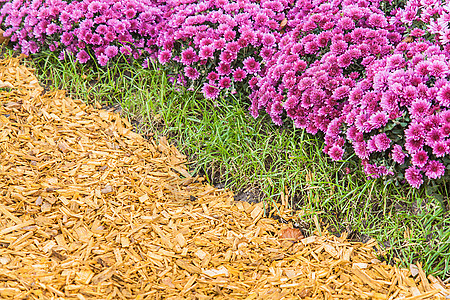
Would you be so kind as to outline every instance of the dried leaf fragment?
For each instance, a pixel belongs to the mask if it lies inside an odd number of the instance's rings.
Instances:
[[[279,239],[289,240],[294,241],[298,241],[304,238],[304,237],[300,229],[296,228],[284,228],[286,229],[282,229],[279,233]]]
[[[0,44],[4,44],[2,43],[8,44],[9,40],[10,42],[10,37],[8,36],[4,36],[4,30],[0,29]]]
[[[287,24],[287,20],[288,22],[287,18],[285,18],[281,21],[280,26],[280,30],[284,29],[284,28]]]

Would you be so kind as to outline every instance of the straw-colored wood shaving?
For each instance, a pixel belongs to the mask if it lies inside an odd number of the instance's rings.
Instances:
[[[184,164],[186,158],[163,138],[158,142],[146,140],[132,131],[131,125],[117,114],[89,106],[65,96],[64,90],[44,93],[33,73],[14,58],[0,61],[0,80],[4,85],[0,92],[0,299],[213,299],[441,299],[450,294],[449,288],[437,278],[425,275],[420,265],[402,269],[380,262],[373,251],[374,242],[354,243],[329,235],[303,237],[292,231],[287,232],[278,221],[264,217],[263,205],[235,202],[230,191],[214,188],[189,174]]]

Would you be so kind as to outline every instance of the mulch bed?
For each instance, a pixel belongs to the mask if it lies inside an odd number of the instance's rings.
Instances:
[[[425,275],[420,265],[412,265],[407,269],[397,268],[379,260],[373,250],[376,242],[355,243],[325,233],[304,238],[299,230],[265,217],[263,204],[234,201],[232,192],[210,186],[199,177],[190,175],[185,165],[185,156],[181,154],[163,138],[157,142],[145,139],[133,131],[129,123],[115,113],[90,106],[66,96],[64,90],[44,93],[32,71],[23,66],[17,58],[0,61],[0,298],[8,299],[262,299],[444,299],[450,290],[440,279]]]

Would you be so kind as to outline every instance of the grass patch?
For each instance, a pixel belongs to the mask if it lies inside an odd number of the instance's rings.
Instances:
[[[367,180],[358,164],[350,160],[342,164],[333,163],[322,152],[322,142],[319,137],[307,134],[302,130],[294,129],[290,122],[281,127],[274,125],[266,115],[255,120],[248,114],[248,100],[238,96],[227,99],[220,99],[213,103],[202,99],[198,93],[171,86],[162,71],[155,69],[143,69],[139,64],[122,62],[105,69],[91,68],[77,64],[74,60],[60,61],[51,53],[41,53],[28,61],[44,86],[66,89],[70,96],[80,98],[88,102],[97,101],[105,105],[120,104],[125,116],[145,135],[165,136],[189,157],[191,172],[203,174],[213,185],[233,189],[237,194],[237,198],[271,203],[278,202],[287,195],[288,205],[302,212],[299,221],[310,232],[316,229],[317,218],[331,230],[337,233],[348,232],[350,238],[363,241],[371,237],[377,239],[386,252],[386,258],[391,262],[398,260],[405,266],[418,260],[422,262],[426,271],[446,279],[450,273],[450,233],[447,229],[450,224],[450,219],[445,207],[428,195],[424,189],[418,190],[387,185],[380,180]]]

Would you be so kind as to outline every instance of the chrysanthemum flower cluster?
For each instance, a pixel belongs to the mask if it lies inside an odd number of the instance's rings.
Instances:
[[[159,64],[167,65],[168,70],[180,70],[180,75],[178,79],[186,85],[202,86],[203,95],[207,98],[216,98],[222,90],[243,91],[247,82],[261,71],[265,60],[274,54],[281,36],[280,31],[280,24],[285,17],[291,1],[286,0],[274,1],[266,0],[256,1],[244,0],[235,2],[226,0],[185,1],[173,0],[167,2],[172,8],[171,15],[158,41],[161,50],[158,57]]]
[[[212,99],[230,92],[249,93],[252,104],[249,111],[256,118],[264,109],[278,126],[290,118],[296,127],[303,128],[311,134],[323,133],[325,141],[324,151],[334,160],[341,160],[354,154],[360,159],[367,175],[373,177],[392,176],[417,188],[427,180],[444,179],[446,167],[450,165],[450,5],[441,0],[408,0],[402,8],[393,6],[393,2],[374,0],[204,0],[200,1],[188,0],[81,0],[77,1],[47,0],[0,0],[0,22],[18,49],[27,54],[46,49],[57,52],[62,60],[67,53],[73,54],[80,63],[97,61],[102,67],[118,57],[142,59],[145,66],[151,59],[176,77],[177,82],[192,88],[200,88],[206,98]]]
[[[404,9],[400,9],[396,11],[395,16],[391,18],[391,23],[406,24],[408,29],[408,35],[412,38],[423,37],[437,45],[447,52],[450,52],[450,28],[449,24],[450,18],[450,4],[448,1],[434,0],[409,0]]]
[[[424,178],[435,179],[442,177],[445,171],[445,158],[450,152],[450,99],[449,62],[450,56],[438,47],[427,41],[416,41],[398,44],[393,54],[371,64],[366,70],[366,78],[355,85],[349,93],[349,102],[344,108],[345,114],[331,123],[327,131],[327,146],[330,150],[337,147],[342,152],[344,148],[333,143],[331,139],[346,139],[349,149],[361,158],[366,173],[374,177],[386,175],[400,175],[404,172],[404,177],[413,187],[418,187],[424,182]]]
[[[52,0],[15,0],[4,3],[0,11],[0,21],[6,29],[4,35],[11,36],[11,41],[16,42],[15,48],[28,55],[43,50],[49,50],[58,53],[62,60],[66,54],[74,54],[80,63],[85,63],[95,58],[101,66],[105,66],[109,60],[116,57],[120,54],[137,58],[144,54],[148,56],[155,55],[156,51],[155,44],[158,33],[161,29],[165,6],[153,0],[143,0],[139,1],[129,0],[120,1],[112,0],[92,0],[74,1]]]

